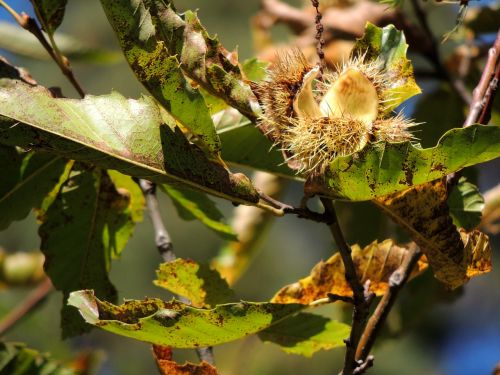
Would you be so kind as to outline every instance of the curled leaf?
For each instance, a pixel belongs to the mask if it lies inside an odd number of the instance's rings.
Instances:
[[[452,221],[447,204],[448,193],[446,183],[443,178],[432,182],[416,186],[403,192],[380,198],[373,201],[395,221],[405,229],[425,254],[433,270],[435,277],[449,288],[454,289],[464,284],[472,277],[489,271],[491,263],[491,250],[489,246],[488,237],[477,231],[461,236]]]
[[[180,348],[193,348],[217,345],[239,339],[248,335],[258,332],[307,307],[299,304],[255,303],[243,302],[219,305],[212,309],[202,309],[193,307],[174,300],[167,302],[158,299],[134,300],[126,300],[123,305],[117,306],[98,300],[90,289],[71,293],[68,304],[78,308],[86,322],[105,330],[116,334],[159,345]]]
[[[271,302],[282,303],[301,303],[306,304],[333,294],[343,296],[352,296],[352,291],[346,280],[344,266],[340,254],[336,253],[329,260],[319,262],[312,270],[310,275],[294,283],[284,287],[272,298]],[[375,241],[363,249],[357,245],[351,246],[353,259],[358,276],[362,284],[370,279],[370,290],[379,296],[385,293],[388,288],[388,282],[390,275],[400,267],[408,253],[407,248],[396,245],[391,239],[379,243]],[[410,277],[414,277],[427,268],[426,260],[420,260]]]

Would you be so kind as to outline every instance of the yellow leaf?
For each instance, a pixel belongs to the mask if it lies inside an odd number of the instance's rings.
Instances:
[[[410,189],[374,200],[376,204],[389,214],[391,218],[409,232],[412,238],[421,249],[427,257],[437,279],[450,289],[454,289],[466,283],[470,278],[491,271],[491,250],[487,236],[478,231],[468,233],[462,230],[459,232],[452,221],[447,204],[448,192],[445,179],[441,179],[415,186]]]
[[[342,296],[352,296],[352,292],[345,278],[344,267],[340,254],[336,253],[329,260],[319,262],[312,270],[310,275],[294,283],[284,287],[275,295],[271,301],[277,303],[295,303],[308,304],[316,300],[327,297],[330,293]],[[363,249],[357,245],[351,246],[353,259],[355,264],[358,276],[363,284],[370,279],[370,290],[379,296],[385,293],[388,288],[388,282],[390,275],[400,267],[408,253],[408,249],[395,244],[389,239],[379,243],[375,241]],[[415,277],[427,268],[427,263],[425,259],[421,259],[410,276]]]

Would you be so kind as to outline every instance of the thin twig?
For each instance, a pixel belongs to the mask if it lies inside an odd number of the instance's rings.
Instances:
[[[171,262],[175,260],[176,256],[173,250],[173,245],[169,234],[162,219],[159,203],[156,194],[156,184],[150,181],[141,178],[138,183],[144,195],[149,215],[151,219],[155,233],[155,240],[156,246],[164,262]],[[204,347],[195,349],[200,360],[208,363],[214,365],[215,363],[212,347]],[[186,304],[191,304],[191,301],[179,295],[177,299]]]
[[[325,44],[325,40],[323,38],[323,33],[324,29],[323,25],[321,21],[322,19],[322,15],[319,9],[320,3],[319,5],[319,0],[311,0],[312,5],[316,11],[315,21],[316,29],[316,33],[315,37],[317,42],[317,54],[319,59],[320,67],[320,72],[322,76],[325,66],[325,57],[323,49]]]
[[[397,270],[393,272],[389,279],[389,288],[378,304],[374,312],[368,322],[358,345],[356,355],[356,359],[365,362],[368,358],[373,345],[393,306],[399,292],[407,281],[421,256],[419,248],[413,243],[402,265]]]
[[[443,65],[439,55],[438,43],[429,25],[426,12],[419,1],[420,0],[413,0],[411,1],[415,15],[416,15],[421,27],[427,36],[430,46],[430,50],[423,55],[433,64],[437,74],[445,79],[456,92],[465,104],[470,105],[472,98],[465,85],[462,79],[450,77],[450,75]]]
[[[156,185],[150,181],[142,179],[139,179],[139,185],[145,198],[148,210],[155,232],[155,240],[156,246],[164,262],[172,262],[176,257],[174,253],[171,238],[165,226],[160,213],[159,203],[156,194]]]
[[[334,206],[331,200],[323,198],[321,200],[325,209],[325,213],[329,218],[328,225],[338,247],[344,266],[346,279],[353,292],[353,299],[354,303],[352,323],[350,337],[345,340],[346,350],[342,375],[351,375],[360,369],[368,366],[361,362],[356,362],[356,348],[363,332],[369,315],[369,309],[373,294],[368,292],[361,283],[357,275],[355,266],[351,254],[351,249],[347,243],[340,227],[338,221]]]
[[[4,335],[9,330],[25,317],[39,306],[54,289],[50,280],[47,276],[43,281],[41,281],[33,291],[17,306],[4,317],[0,323],[0,336]]]
[[[500,29],[493,45],[489,50],[488,54],[488,58],[479,82],[473,92],[473,98],[467,118],[463,126],[466,127],[476,123],[485,124],[489,121],[491,114],[491,107],[497,90],[500,71]]]
[[[6,9],[20,26],[35,36],[50,56],[57,64],[62,72],[67,78],[78,93],[82,98],[85,96],[85,92],[80,84],[74,75],[67,58],[60,53],[52,37],[51,36],[52,46],[47,40],[44,34],[35,19],[24,13],[19,14],[3,0],[0,0],[0,6]]]

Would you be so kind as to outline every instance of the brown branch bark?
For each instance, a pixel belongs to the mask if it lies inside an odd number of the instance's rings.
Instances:
[[[35,289],[17,306],[4,317],[0,323],[0,336],[4,335],[9,330],[14,327],[17,323],[38,307],[54,289],[50,280],[47,276],[43,281],[41,281]]]
[[[357,275],[356,270],[351,254],[351,249],[347,243],[340,227],[338,221],[334,206],[331,200],[323,198],[321,200],[325,209],[325,213],[329,219],[327,223],[334,239],[337,244],[344,265],[345,273],[345,277],[353,292],[353,314],[351,331],[349,338],[345,340],[346,350],[342,375],[362,374],[371,364],[374,358],[370,359],[369,363],[366,361],[356,362],[356,351],[360,339],[368,319],[370,305],[373,298],[373,293],[369,293],[361,283]]]
[[[59,56],[48,41],[35,19],[24,13],[19,14],[4,1],[0,0],[0,6],[4,7],[12,16],[19,25],[24,29],[28,31],[35,36],[50,56],[57,64],[62,72],[66,77],[81,97],[85,97],[85,92],[73,73],[68,59],[62,55]]]
[[[404,286],[421,256],[420,249],[413,243],[404,262],[389,278],[389,288],[378,304],[374,312],[368,321],[365,329],[358,345],[356,353],[356,359],[364,362],[368,359],[370,352],[381,329],[385,323],[386,319],[394,304],[400,291]]]

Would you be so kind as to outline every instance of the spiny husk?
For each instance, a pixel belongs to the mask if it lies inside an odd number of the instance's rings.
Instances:
[[[392,117],[387,116],[387,106],[391,99],[390,93],[391,79],[379,61],[365,62],[365,55],[354,57],[337,68],[336,72],[324,71],[320,82],[316,79],[320,68],[309,65],[304,56],[297,48],[289,52],[282,52],[269,72],[268,78],[258,86],[257,92],[263,109],[260,126],[284,153],[290,166],[307,175],[321,174],[336,157],[348,155],[360,150],[370,141],[400,142],[414,139],[409,129],[416,124],[399,114]]]

